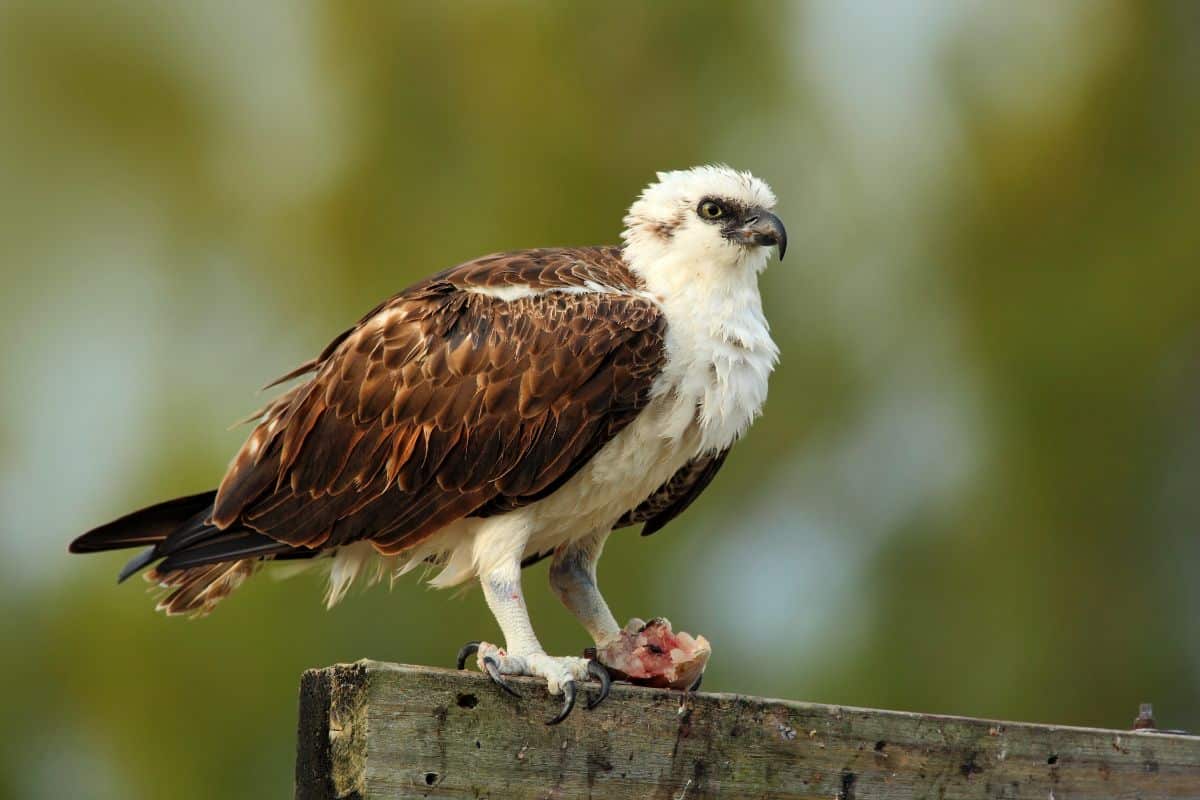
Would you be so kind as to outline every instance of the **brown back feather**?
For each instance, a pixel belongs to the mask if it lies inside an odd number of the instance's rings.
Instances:
[[[614,247],[531,251],[486,257],[437,275],[393,297],[336,340],[311,365],[314,376],[270,406],[227,472],[217,495],[212,521],[222,528],[237,523],[292,545],[323,549],[367,537],[385,554],[406,550],[454,519],[511,510],[548,495],[569,478],[644,407],[664,359],[664,322],[655,304],[631,291],[640,287]],[[527,286],[539,290],[592,286],[615,290],[580,293],[553,291],[508,302],[464,289]]]

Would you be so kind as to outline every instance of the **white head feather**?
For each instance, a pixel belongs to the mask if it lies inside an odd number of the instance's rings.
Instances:
[[[735,170],[725,165],[708,165],[685,170],[658,172],[657,182],[650,184],[632,205],[624,219],[626,227],[622,234],[626,258],[634,269],[649,278],[646,273],[688,265],[693,271],[700,263],[717,271],[739,266],[754,274],[765,268],[769,253],[767,247],[746,247],[722,237],[719,227],[699,217],[698,206],[706,197],[724,200],[736,205],[773,210],[777,199],[768,184],[748,172]]]

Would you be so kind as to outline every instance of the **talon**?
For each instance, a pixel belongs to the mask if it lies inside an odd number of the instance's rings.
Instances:
[[[607,669],[594,657],[588,660],[587,669],[588,673],[599,681],[600,685],[600,691],[598,697],[589,700],[585,706],[586,710],[592,710],[602,703],[609,695],[611,689],[612,681],[611,677]]]
[[[575,681],[567,681],[563,686],[563,691],[565,699],[563,707],[559,714],[545,723],[548,725],[555,725],[561,723],[570,714],[574,707],[576,700],[576,695],[577,689]]]
[[[499,670],[498,664],[494,658],[490,656],[486,656],[483,660],[483,666],[488,675],[493,682],[506,692],[514,697],[521,697],[520,693],[511,687],[503,678]]]
[[[456,667],[459,670],[463,670],[469,657],[477,653],[480,645],[480,641],[470,641],[463,645],[457,654]]]
[[[703,677],[703,673],[701,673],[696,679],[692,685],[688,688],[687,692],[694,692],[698,691],[702,683]]]

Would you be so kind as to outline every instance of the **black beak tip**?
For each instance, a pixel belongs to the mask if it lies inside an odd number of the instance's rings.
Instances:
[[[761,246],[769,246],[773,245],[777,247],[780,261],[782,261],[786,253],[788,239],[786,229],[779,217],[764,208],[754,208],[740,234],[741,241]]]
[[[778,248],[778,256],[780,261],[783,261],[787,248],[788,238],[786,228],[781,220],[772,213],[770,217],[772,235]]]

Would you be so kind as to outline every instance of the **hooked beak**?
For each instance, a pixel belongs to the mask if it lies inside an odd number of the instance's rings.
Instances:
[[[750,210],[742,226],[734,229],[727,234],[728,238],[744,245],[767,246],[774,245],[778,247],[779,260],[783,260],[787,246],[787,232],[782,222],[775,214],[760,207],[755,207]]]

